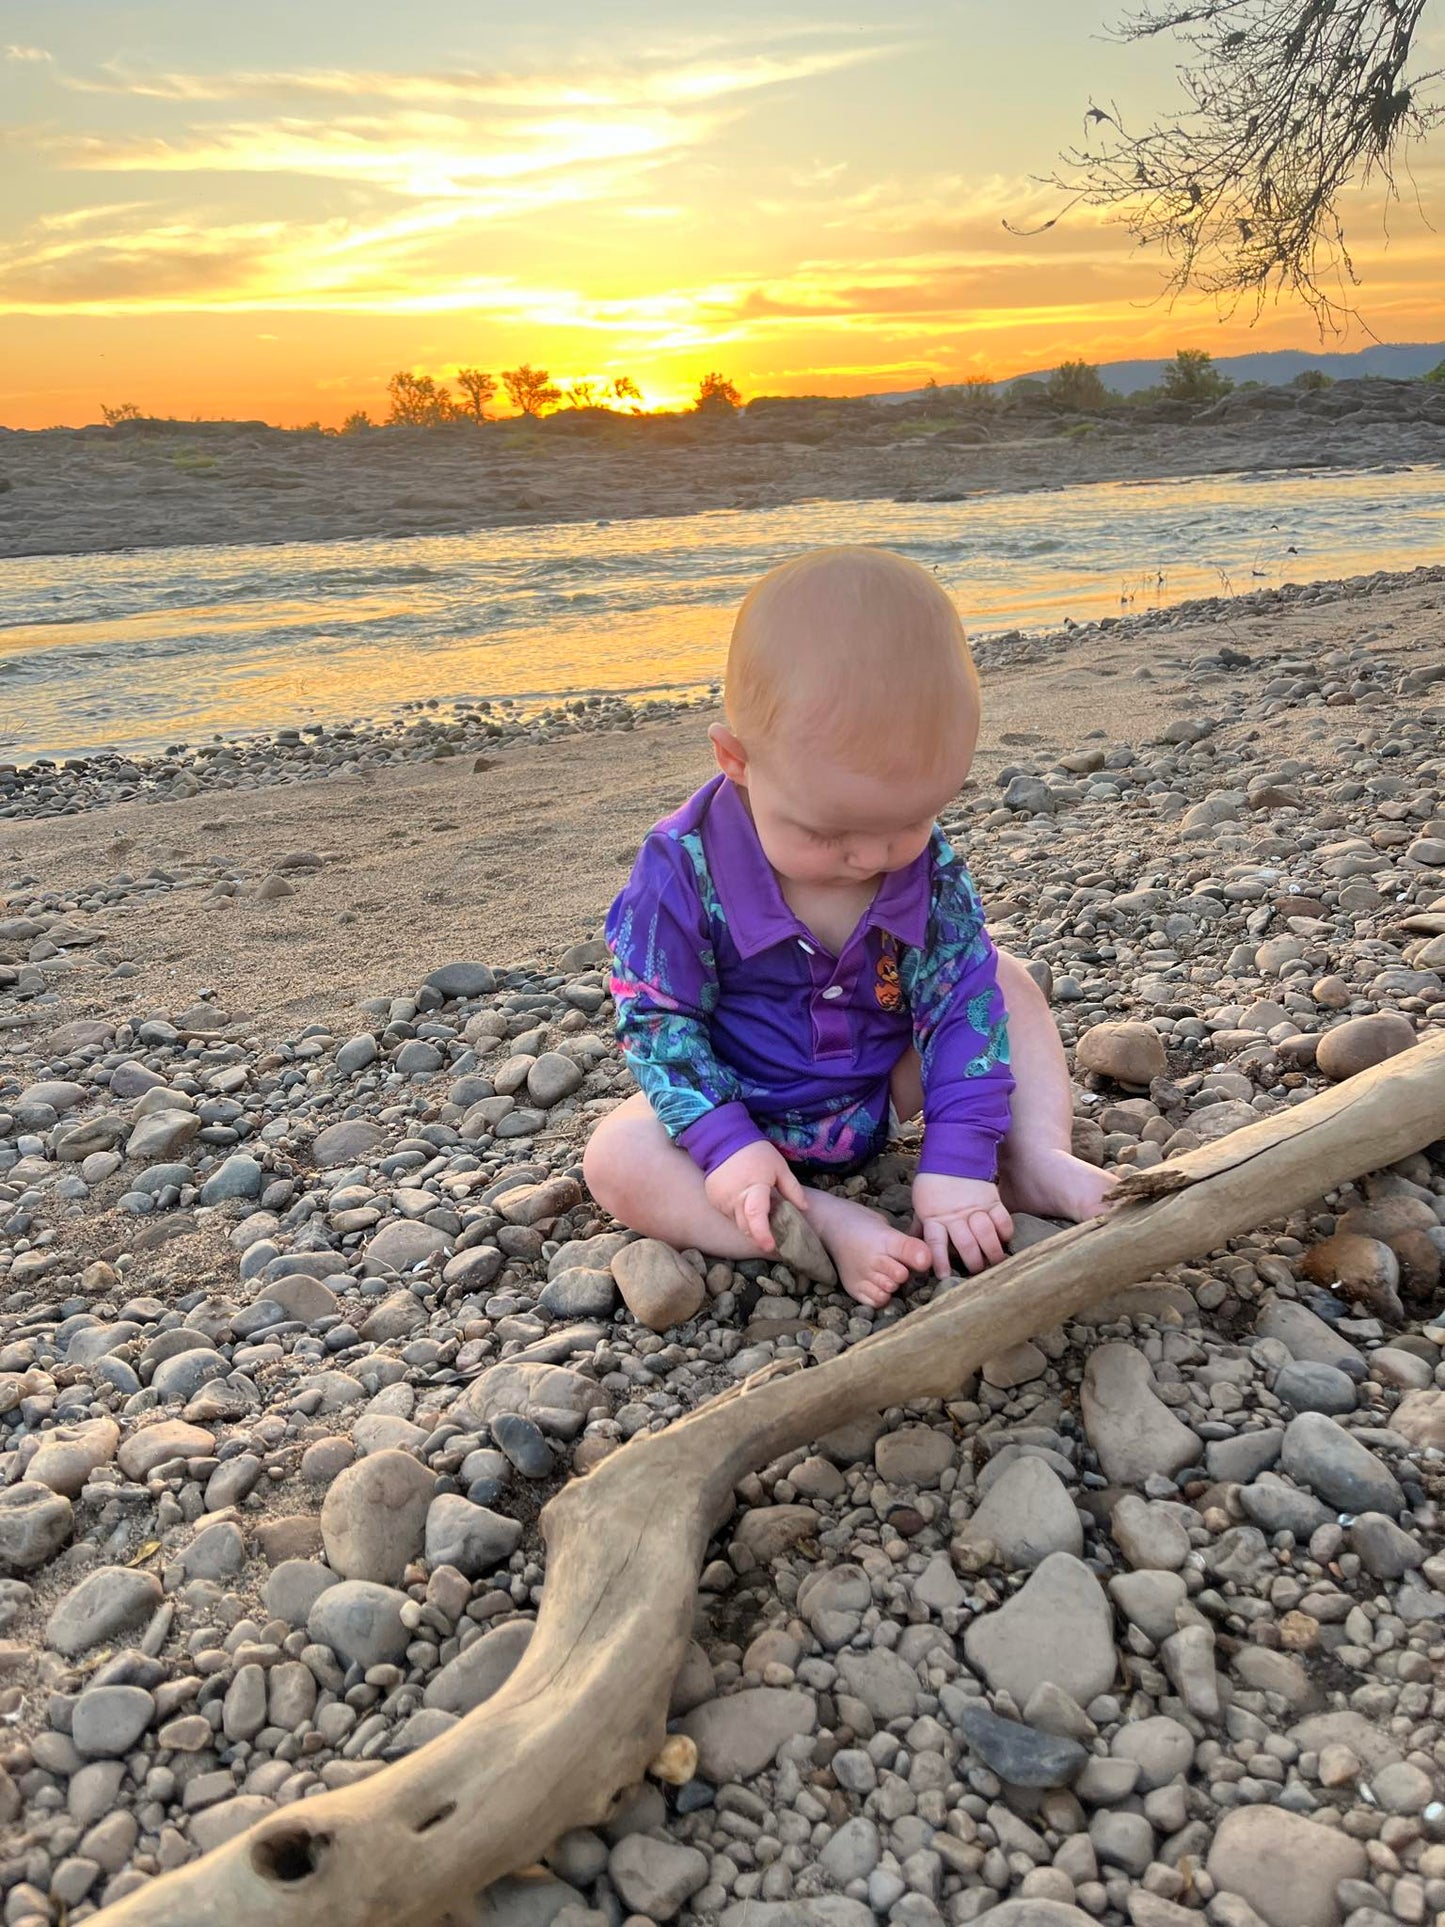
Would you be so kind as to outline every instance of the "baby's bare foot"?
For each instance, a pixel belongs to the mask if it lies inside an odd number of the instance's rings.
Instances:
[[[1117,1182],[1115,1175],[1050,1145],[1036,1150],[1020,1146],[1011,1148],[1000,1174],[1001,1191],[1010,1210],[1045,1217],[1062,1218],[1079,1222],[1102,1214],[1108,1207]]]
[[[888,1303],[913,1272],[927,1272],[931,1265],[930,1254],[922,1241],[898,1231],[877,1212],[850,1199],[810,1189],[808,1219],[831,1255],[846,1293],[860,1303],[877,1309]]]

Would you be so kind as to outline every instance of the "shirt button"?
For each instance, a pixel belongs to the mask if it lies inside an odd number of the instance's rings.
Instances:
[[[842,987],[837,985],[833,985],[822,991],[822,997],[826,1000],[834,1000],[840,997],[844,994]]]

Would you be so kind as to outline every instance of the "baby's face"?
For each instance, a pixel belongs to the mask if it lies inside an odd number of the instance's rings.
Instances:
[[[843,886],[868,884],[913,862],[927,846],[935,818],[957,792],[966,776],[969,757],[960,756],[955,767],[900,778],[863,775],[830,765],[824,757],[791,756],[785,751],[748,762],[745,781],[753,820],[766,858],[780,877],[799,883]]]

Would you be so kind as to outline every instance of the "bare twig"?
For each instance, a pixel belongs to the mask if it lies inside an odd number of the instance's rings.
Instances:
[[[1305,301],[1322,325],[1337,330],[1353,311],[1349,291],[1357,282],[1339,204],[1347,187],[1379,180],[1391,200],[1408,148],[1442,120],[1445,104],[1431,97],[1442,71],[1411,71],[1412,53],[1428,0],[1203,0],[1197,5],[1151,5],[1125,19],[1116,31],[1125,43],[1174,34],[1187,51],[1178,73],[1188,102],[1178,118],[1131,133],[1117,107],[1088,106],[1082,143],[1066,152],[1050,182],[1070,197],[1068,204],[1112,208],[1141,246],[1158,249],[1166,262],[1166,287],[1176,294],[1190,288],[1212,294],[1225,306],[1289,292]]]

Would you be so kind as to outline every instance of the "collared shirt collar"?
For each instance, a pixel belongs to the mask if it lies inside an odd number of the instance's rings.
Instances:
[[[734,941],[742,957],[751,957],[776,944],[812,936],[785,901],[777,878],[765,857],[744,798],[733,783],[721,775],[714,780],[703,833],[706,857]],[[884,929],[909,946],[921,946],[926,936],[931,884],[931,846],[906,867],[885,876],[863,921],[864,927]]]

